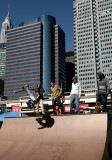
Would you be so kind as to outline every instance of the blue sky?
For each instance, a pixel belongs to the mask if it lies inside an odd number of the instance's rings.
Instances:
[[[39,17],[39,16],[44,14],[51,15],[55,17],[57,22],[56,23],[60,25],[60,26],[64,31],[66,35],[66,50],[71,50],[74,48],[73,45],[73,0],[56,0],[58,1],[52,0],[1,0],[0,5],[0,29],[2,24],[7,14],[8,10],[8,4],[10,4],[10,15],[14,28],[18,26],[21,22]]]

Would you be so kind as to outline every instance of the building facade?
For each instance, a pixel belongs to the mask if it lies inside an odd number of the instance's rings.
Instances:
[[[112,4],[111,0],[74,0],[73,5],[74,19],[73,17],[74,33],[74,49],[76,50],[75,57],[75,74],[77,75],[82,86],[82,89],[86,90],[92,89],[96,89],[97,85],[97,74],[102,71],[109,80],[111,84],[112,82],[112,64],[111,66],[112,58],[112,46],[111,48],[112,40],[111,36],[112,32]]]
[[[66,91],[69,92],[71,91],[71,85],[73,81],[72,78],[74,77],[75,73],[75,63],[74,50],[69,50],[71,51],[66,51]]]
[[[56,76],[57,68],[55,68],[55,64],[56,62],[54,56],[55,58],[55,27],[58,26],[54,17],[48,15],[44,15],[31,21],[23,22],[19,25],[19,27],[9,30],[7,37],[7,48],[6,65],[6,69],[5,90],[5,95],[10,99],[17,99],[21,96],[27,94],[25,93],[19,93],[15,95],[13,91],[17,90],[27,83],[28,84],[35,88],[37,84],[41,82],[45,90],[45,94],[49,94],[50,92],[50,83],[53,79],[58,85],[60,81],[56,81]],[[60,54],[62,54],[64,58],[65,56],[65,51],[64,49],[60,51],[62,52],[58,52],[58,59]],[[57,35],[61,35],[65,39],[64,35],[65,36],[63,31],[60,31],[62,32]],[[64,78],[66,77],[65,70],[63,67],[63,71],[65,75]],[[64,65],[66,61],[63,61],[64,64],[59,63],[61,66]],[[61,41],[58,39],[62,39],[59,36],[57,41]],[[65,47],[65,42],[63,39],[63,44]],[[60,48],[59,44],[58,47]],[[59,71],[60,73],[60,68]]]
[[[5,43],[1,43],[0,46],[0,79],[4,80],[5,78],[5,67],[6,53],[6,44]]]
[[[0,37],[0,43],[7,43],[7,31],[12,28],[13,28],[13,26],[10,18],[9,11],[8,14],[5,19],[3,23],[2,24],[1,32]]]
[[[54,36],[55,34],[54,39],[54,56],[53,54],[54,60],[52,62],[52,66],[55,66],[53,67],[54,71],[51,73],[54,73],[54,75],[52,75],[52,79],[55,83],[56,84],[61,86],[64,91],[66,90],[66,62],[65,57],[66,59],[65,52],[65,34],[64,32],[59,25],[55,25],[54,28]]]
[[[7,35],[7,31],[12,28],[13,28],[13,27],[9,14],[9,12],[5,19],[3,23],[2,24],[1,32],[0,37],[0,79],[4,80],[5,78],[5,67],[6,53],[6,49]]]
[[[12,28],[13,28],[13,27],[9,14],[9,12],[5,19],[3,23],[2,22],[2,26],[0,36],[0,96],[3,96],[4,92],[4,85],[5,75],[6,61],[6,50],[7,36],[7,31]]]
[[[66,51],[65,55],[66,53],[66,62],[69,62],[75,65],[75,59],[74,54],[74,50],[68,50],[70,51]]]

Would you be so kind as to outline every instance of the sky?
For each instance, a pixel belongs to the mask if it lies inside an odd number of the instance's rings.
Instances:
[[[18,26],[21,22],[33,19],[45,14],[54,16],[56,19],[56,24],[59,24],[62,29],[64,30],[66,37],[66,51],[71,50],[73,50],[73,29],[73,0],[34,0],[0,0],[0,28],[1,30],[2,23],[7,15],[8,11],[8,6],[10,6],[9,9],[10,17],[12,21],[13,25],[14,28]]]

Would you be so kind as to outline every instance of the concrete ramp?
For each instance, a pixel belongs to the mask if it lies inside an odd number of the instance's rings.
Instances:
[[[42,119],[38,117],[15,118],[6,118],[4,121],[0,131],[0,160],[101,160],[103,156],[105,148],[107,129],[107,114],[94,114],[92,115],[81,115],[59,116],[53,116],[47,119]]]

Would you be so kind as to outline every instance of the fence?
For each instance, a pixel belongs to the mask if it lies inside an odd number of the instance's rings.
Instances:
[[[96,90],[84,90],[81,95],[80,104],[90,104],[89,110],[90,109],[94,109],[94,108],[96,101]],[[41,112],[41,110],[37,111],[38,107],[37,106],[35,110],[30,110],[27,108],[26,101],[30,98],[27,96],[24,97],[20,97],[20,100],[16,101],[18,100],[13,101],[13,102],[14,105],[17,104],[20,106],[20,117],[22,113],[36,113]],[[11,110],[11,105],[9,105],[12,101],[8,101],[10,100],[6,101],[0,101],[0,113],[2,113],[7,112]],[[63,105],[69,105],[70,103],[70,92],[65,92],[62,96],[62,101]],[[41,103],[40,105],[42,109],[43,114],[45,112],[44,107],[45,106],[50,105],[48,106],[52,105],[51,97],[49,98],[44,100],[39,103]],[[107,105],[109,110],[112,110],[112,88],[111,91],[108,96],[107,99]],[[52,109],[49,109],[49,111],[52,111]]]

